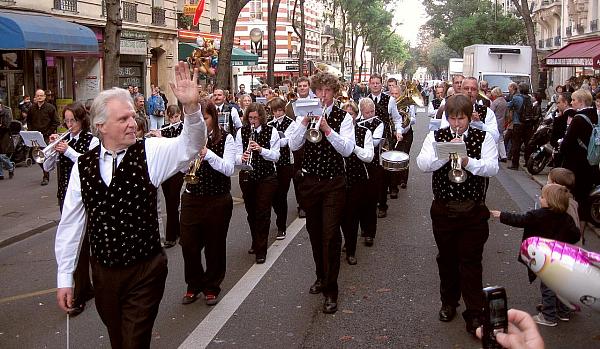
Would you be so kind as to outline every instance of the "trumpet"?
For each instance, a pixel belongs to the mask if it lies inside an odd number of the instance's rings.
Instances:
[[[240,167],[241,170],[246,171],[252,171],[253,169],[252,164],[251,166],[253,156],[253,152],[250,147],[250,143],[254,141],[255,141],[255,128],[253,124],[251,124],[250,127],[250,135],[248,143],[248,148],[247,146],[246,152],[250,152],[248,159],[246,161],[242,161],[242,165]]]
[[[201,166],[203,158],[202,160],[198,154],[197,154],[195,159],[194,160],[190,162],[188,170],[184,176],[184,181],[189,184],[198,184],[200,179],[200,177],[196,175],[196,173]]]
[[[45,162],[48,159],[57,155],[58,153],[54,148],[55,146],[67,137],[70,133],[71,129],[59,135],[59,137],[43,149],[40,149],[39,144],[35,141],[33,141],[32,157],[36,163],[41,164]]]
[[[320,126],[324,113],[322,113],[320,117],[313,116],[306,131],[305,136],[306,140],[307,140],[313,143],[317,143],[321,141],[323,136],[321,131],[320,130]]]
[[[463,170],[461,165],[460,158],[456,152],[450,153],[451,168],[448,174],[450,181],[454,183],[463,183],[467,178],[467,172]],[[457,130],[451,130],[455,134],[455,138],[462,140],[463,134],[458,132],[458,128]]]

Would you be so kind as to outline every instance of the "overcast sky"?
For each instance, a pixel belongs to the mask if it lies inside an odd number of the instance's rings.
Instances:
[[[398,23],[402,23],[396,32],[400,34],[403,38],[411,43],[411,46],[417,46],[418,42],[417,39],[419,28],[422,25],[427,21],[426,12],[420,0],[398,0],[398,5],[391,9],[395,15],[393,24]]]

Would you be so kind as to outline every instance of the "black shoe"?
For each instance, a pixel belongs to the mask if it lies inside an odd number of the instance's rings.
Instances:
[[[506,163],[507,162],[507,158],[502,158],[498,160],[501,162]]]
[[[49,181],[49,179],[50,178],[44,177],[41,182],[41,186],[45,186],[48,185]]]
[[[385,209],[379,208],[378,211],[378,218],[383,218],[387,216],[387,209]]]
[[[306,213],[302,208],[298,208],[298,217],[300,218],[304,218],[306,217]]]
[[[4,176],[2,175],[0,175],[0,180],[4,180]],[[1,165],[0,164],[0,166],[1,166]]]
[[[184,305],[190,304],[196,301],[198,297],[199,292],[189,291],[187,291],[183,298],[181,303]]]
[[[85,309],[85,303],[81,303],[83,304],[76,305],[73,307],[69,309],[68,313],[70,317],[74,317],[77,316],[82,313]]]
[[[12,179],[14,176],[14,169],[13,171],[9,171],[9,179]]]
[[[439,312],[439,320],[443,322],[450,322],[456,315],[456,309],[454,306],[446,305],[442,305],[442,306]]]
[[[390,195],[390,199],[398,199],[398,192],[392,192]]]
[[[279,230],[277,235],[276,238],[278,240],[282,240],[286,238],[286,231]]]
[[[248,254],[255,254],[255,250],[252,248],[248,250]]]
[[[349,255],[351,256],[347,256],[346,259],[349,265],[355,265],[357,264],[357,260],[355,256]]]
[[[374,242],[374,238],[372,237],[365,237],[364,244],[369,247],[373,246]]]
[[[469,320],[465,320],[466,322],[466,331],[473,336],[476,337],[476,329],[482,325],[478,319],[476,318]]]
[[[167,248],[171,248],[175,246],[176,245],[176,241],[171,241],[167,240],[166,242],[165,240],[164,247]]]
[[[402,189],[406,189],[407,188],[407,184],[405,183],[401,183],[400,186]]]
[[[319,279],[317,279],[314,284],[310,287],[309,292],[311,294],[316,294],[321,293],[323,288],[322,281]]]
[[[328,296],[326,296],[325,299],[323,307],[323,313],[328,314],[332,314],[336,312],[337,312],[337,301],[336,297]]]
[[[256,264],[261,264],[265,263],[266,259],[266,257],[258,257],[257,255],[256,260]]]
[[[519,167],[517,166],[508,166],[507,169],[514,170],[519,170]]]

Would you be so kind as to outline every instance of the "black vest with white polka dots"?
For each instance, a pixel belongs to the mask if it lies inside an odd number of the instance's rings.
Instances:
[[[183,129],[183,122],[178,125],[179,126],[167,127],[170,125],[166,125],[162,127],[165,128],[161,131],[161,135],[166,138],[174,138],[180,135]]]
[[[328,140],[324,134],[321,141],[317,143],[313,143],[309,141],[305,141],[304,145],[305,151],[302,168],[303,172],[323,178],[331,179],[335,177],[344,175],[344,160],[341,154],[337,152]],[[329,126],[339,134],[341,125],[347,113],[341,109],[334,106],[326,119]]]
[[[384,123],[384,128],[383,137],[386,138],[390,135],[390,125],[393,121],[391,119],[388,108],[390,99],[390,96],[385,94],[381,93],[379,97],[379,101],[375,105],[375,112],[376,116]],[[374,101],[374,97],[371,95],[368,96]]]
[[[128,148],[108,188],[100,175],[99,160],[100,146],[78,158],[78,167],[80,172],[82,200],[87,213],[87,231],[90,241],[91,252],[101,265],[108,267],[129,266],[156,255],[161,249],[157,211],[157,189],[150,181],[144,143],[143,139]]]
[[[280,147],[280,157],[276,164],[277,167],[288,166],[286,165],[291,165],[291,154],[289,146]],[[292,124],[293,120],[286,116],[284,116],[280,122],[274,121],[270,124],[278,130],[276,131],[285,132],[288,127]]]
[[[252,163],[253,171],[249,171],[249,178],[253,180],[259,180],[275,174],[275,165],[273,161],[266,160],[260,155],[258,151],[254,151],[252,157]],[[259,133],[255,137],[255,142],[265,149],[270,149],[270,143],[273,131],[273,127],[268,125],[262,125]],[[243,150],[247,149],[250,137],[251,129],[249,123],[241,128],[241,133],[243,146]]]
[[[451,168],[451,162],[449,161],[439,169],[433,172],[432,181],[433,194],[436,200],[451,201],[462,201],[471,200],[482,203],[485,199],[485,177],[474,175],[463,168],[468,174],[466,181],[462,183],[455,183],[450,181],[448,174]],[[482,145],[485,138],[486,132],[484,131],[469,127],[467,135],[464,140],[467,150],[467,154],[470,158],[479,159],[481,158]],[[440,142],[448,142],[452,140],[453,136],[449,127],[438,130],[434,132],[435,141]]]
[[[57,196],[60,202],[64,202],[70,176],[74,163],[72,160],[63,154],[59,154],[58,159],[57,173],[58,181],[58,187]],[[70,134],[65,140],[73,150],[81,154],[86,153],[89,149],[90,144],[93,138],[92,133],[85,133],[81,132],[78,139],[74,144],[70,139]]]
[[[352,153],[349,157],[345,158],[346,182],[349,187],[357,183],[364,181],[368,179],[368,175],[366,165],[363,161],[359,159],[355,153]],[[364,147],[365,136],[368,131],[369,130],[365,127],[357,125],[355,128],[355,136],[356,146]]]
[[[186,192],[195,196],[212,196],[229,193],[231,189],[231,180],[229,176],[227,176],[211,167],[207,160],[204,160],[195,175],[200,178],[199,184],[186,184]],[[209,142],[206,147],[222,159],[225,151],[226,138],[228,133],[221,128],[221,139],[216,143]]]
[[[372,135],[374,135],[375,130],[379,125],[383,123],[379,118],[372,118],[370,122],[366,122],[362,124],[365,127],[370,130]],[[381,142],[378,147],[374,147],[374,154],[373,161],[370,161],[372,162],[366,164],[367,168],[372,169],[382,165],[380,165],[379,156],[379,147],[381,146]],[[372,140],[375,142],[375,139]]]

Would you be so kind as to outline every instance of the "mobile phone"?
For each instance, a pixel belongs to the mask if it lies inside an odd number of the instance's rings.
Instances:
[[[496,342],[496,333],[501,332],[507,333],[508,329],[507,302],[505,288],[497,286],[483,288],[484,304],[482,336],[483,349],[492,348],[501,348],[503,347]]]

